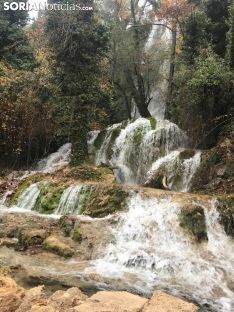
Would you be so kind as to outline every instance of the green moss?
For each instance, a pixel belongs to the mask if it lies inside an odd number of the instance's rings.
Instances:
[[[101,179],[102,175],[102,174],[98,168],[94,168],[89,166],[82,166],[74,168],[67,176],[75,179],[84,181],[87,180],[96,181]]]
[[[60,186],[54,183],[42,183],[41,186],[41,190],[40,194],[37,199],[34,209],[35,210],[41,213],[48,214],[49,214],[53,213],[56,208],[57,208],[62,194],[65,188],[64,186]]]
[[[78,227],[76,227],[73,232],[72,238],[74,238],[72,239],[79,243],[81,243],[82,239],[82,236],[80,232]]]
[[[42,245],[44,249],[48,251],[56,254],[60,256],[68,258],[68,257],[72,257],[74,255],[74,251],[66,244],[60,241],[58,238],[54,237],[48,237],[43,243]]]
[[[107,175],[113,175],[113,173],[111,169],[107,167],[93,167],[88,165],[84,165],[82,166],[74,167],[66,176],[66,177],[71,178],[78,180],[85,181],[97,181],[104,180]]]
[[[93,186],[86,185],[88,186],[83,186],[81,192],[82,193],[80,195],[81,199],[79,203],[80,209],[80,214],[83,214],[86,208],[87,204],[91,197],[90,197],[93,191],[95,191],[95,187]]]
[[[151,126],[152,130],[155,130],[157,125],[157,122],[155,118],[151,117],[149,119]]]
[[[139,128],[138,129],[134,131],[133,141],[136,146],[138,146],[142,143],[143,137],[145,133],[144,133],[143,129]]]
[[[17,191],[12,198],[10,202],[10,206],[12,205],[16,205],[18,201],[18,199],[31,184],[39,182],[42,180],[43,180],[44,176],[42,175],[34,175],[29,177],[19,186],[19,187]]]
[[[188,208],[181,211],[180,216],[180,226],[184,228],[197,242],[200,242],[208,239],[207,236],[207,231],[206,227],[204,211],[202,207],[198,206],[191,206],[193,207],[188,207]]]
[[[20,231],[18,235],[19,244],[26,247],[30,246],[41,245],[46,238],[47,237],[49,236],[49,233],[42,229],[43,230]]]
[[[83,209],[83,214],[88,215],[92,217],[103,217],[116,212],[116,211],[120,211],[126,209],[126,204],[128,196],[128,193],[123,190],[120,187],[116,186],[108,186],[110,187],[105,187],[105,189],[99,188],[94,189],[89,195],[88,199]]]
[[[63,231],[65,236],[70,236],[71,233],[74,227],[75,223],[75,219],[69,216],[69,215],[66,215],[62,216],[59,220],[59,225],[60,227]]]

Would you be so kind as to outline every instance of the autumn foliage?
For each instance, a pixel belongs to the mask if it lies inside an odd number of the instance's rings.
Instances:
[[[187,0],[162,0],[161,3],[159,10],[157,10],[157,15],[159,19],[167,21],[172,26],[179,24],[180,24],[182,19],[193,11],[195,7],[190,2],[189,4]]]

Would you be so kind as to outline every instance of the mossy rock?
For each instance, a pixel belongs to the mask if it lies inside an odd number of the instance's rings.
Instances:
[[[182,210],[179,217],[180,219],[180,226],[186,230],[195,240],[196,241],[200,243],[201,242],[208,239],[207,235],[207,231],[205,219],[204,210],[202,207],[198,206],[192,206],[186,208]]]
[[[76,220],[72,217],[68,215],[66,215],[62,216],[59,220],[59,223],[58,223],[60,227],[63,231],[65,236],[70,236],[71,233],[74,227]]]
[[[86,204],[83,209],[82,213],[86,215],[88,215],[92,217],[104,217],[110,214],[126,209],[127,203],[127,199],[129,194],[122,189],[121,187],[115,186],[108,186],[110,187],[101,188],[97,188],[92,191],[89,195],[89,197]]]
[[[136,129],[135,129],[133,134],[132,141],[133,144],[132,145],[130,152],[129,151],[128,161],[133,172],[135,172],[138,170],[139,162],[139,148],[143,141],[143,138],[146,132],[147,131],[143,128],[138,128]]]
[[[218,210],[220,215],[220,222],[223,226],[226,233],[228,235],[234,238],[234,197],[228,198],[223,199],[225,198],[220,197],[219,200],[217,207]]]
[[[45,239],[49,236],[50,232],[49,234],[46,230],[40,229],[42,230],[32,230],[30,231],[26,230],[20,231],[18,236],[19,244],[24,246],[26,247],[30,246],[41,245]]]
[[[80,243],[81,243],[82,239],[82,235],[81,234],[78,225],[74,230],[72,235],[72,239],[77,242]]]
[[[74,252],[71,247],[64,243],[59,237],[53,236],[48,236],[50,237],[46,238],[42,245],[44,249],[50,252],[54,253],[58,255],[66,258],[71,257],[74,255]]]
[[[157,122],[155,118],[151,117],[149,119],[151,126],[152,130],[155,130],[157,126]]]
[[[82,166],[74,167],[66,176],[70,178],[76,179],[82,181],[97,181],[104,180],[107,175],[113,175],[113,173],[110,168],[106,167],[94,167],[86,165],[84,165]]]
[[[195,154],[195,150],[187,149],[185,150],[181,152],[180,151],[179,158],[181,160],[183,160],[188,159],[194,156]]]
[[[136,129],[134,132],[133,141],[136,146],[140,146],[142,142],[145,132],[144,129],[140,128]]]
[[[30,185],[34,183],[37,183],[43,180],[44,178],[44,176],[42,175],[34,175],[29,177],[19,186],[19,188],[18,189],[12,198],[10,202],[10,206],[18,204],[17,203],[19,198]]]
[[[50,214],[53,213],[58,206],[61,196],[65,188],[64,186],[60,186],[54,183],[47,183],[47,182],[41,184],[41,191],[37,199],[34,209],[40,213],[46,214]]]

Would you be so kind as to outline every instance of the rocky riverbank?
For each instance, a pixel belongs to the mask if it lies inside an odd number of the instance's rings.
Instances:
[[[80,291],[78,287],[73,287],[66,290],[59,290],[50,295],[46,295],[43,285],[26,290],[25,288],[21,287],[9,276],[0,275],[0,311],[3,312],[89,312],[142,312],[194,312],[198,311],[198,307],[193,304],[159,291],[156,291],[153,295],[151,299],[149,299],[121,291],[100,291],[91,296],[88,296]]]

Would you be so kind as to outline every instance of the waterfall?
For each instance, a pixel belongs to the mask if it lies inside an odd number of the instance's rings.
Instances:
[[[62,195],[57,210],[56,208],[55,214],[60,215],[64,215],[69,213],[76,214],[76,215],[80,214],[93,189],[93,187],[92,186],[80,185],[73,185],[64,190],[64,191]]]
[[[138,184],[143,182],[146,174],[156,160],[166,155],[176,149],[186,146],[187,142],[187,138],[184,132],[176,125],[166,120],[156,120],[150,121],[149,119],[139,118],[134,121],[125,125],[118,124],[108,128],[102,144],[96,155],[96,164],[106,163],[112,165],[116,170],[116,175],[119,182],[131,184]]]
[[[103,141],[101,146],[97,153],[95,163],[96,161],[96,165],[99,165],[103,163],[108,163],[110,160],[108,156],[108,151],[110,150],[113,138],[113,134],[115,130],[121,127],[121,123],[119,124],[115,124],[111,126],[106,129],[106,134]]]
[[[155,177],[157,178],[157,174],[159,173],[162,175],[167,177],[167,181],[169,189],[178,191],[187,192],[189,191],[191,181],[193,176],[198,168],[200,164],[201,156],[201,151],[180,150],[176,150],[163,157],[158,159],[157,161],[153,163],[151,169],[147,173],[147,180],[149,181]],[[187,152],[189,156],[185,156]],[[189,155],[192,152],[193,155]]]
[[[88,149],[90,155],[94,150],[94,146],[93,144],[97,138],[100,132],[100,130],[96,130],[88,132],[87,139]]]
[[[188,192],[190,188],[190,183],[197,169],[199,168],[201,160],[201,151],[196,151],[194,155],[194,156],[184,160],[182,164],[182,186],[181,191],[184,192]]]
[[[18,198],[16,206],[21,210],[28,210],[26,211],[33,210],[40,192],[39,184],[37,183],[33,183],[35,184],[31,184]]]
[[[234,277],[234,248],[233,243],[227,237],[218,221],[219,216],[215,206],[215,202],[208,202],[205,211],[205,215],[207,227],[208,241],[198,245],[193,242],[185,231],[180,225],[179,216],[181,210],[170,198],[158,200],[153,198],[143,198],[138,194],[134,194],[129,203],[129,212],[121,214],[121,220],[117,228],[112,229],[115,239],[104,251],[103,258],[93,261],[95,272],[107,278],[114,279],[126,279],[130,287],[142,293],[150,293],[156,289],[164,289],[175,294],[184,296],[199,303],[204,307],[204,312],[206,306],[211,307],[212,311],[227,312],[233,311],[234,305],[234,294],[231,288],[231,281]]]
[[[158,68],[158,72],[157,75],[160,79],[155,79],[154,84],[151,91],[150,97],[152,98],[149,104],[148,108],[152,116],[158,119],[164,119],[165,111],[167,90],[168,86],[169,64],[169,55],[168,51],[170,46],[171,36],[169,29],[159,25],[153,25],[147,41],[145,45],[145,49],[146,53],[150,53],[152,51],[163,51],[165,56],[168,56],[162,60],[160,60],[160,64]],[[156,17],[155,23],[158,22]]]
[[[71,143],[67,143],[65,144],[59,148],[57,152],[51,154],[47,157],[43,159],[38,162],[35,168],[36,171],[39,171],[47,173],[52,172],[64,166],[68,165],[69,161],[70,161],[71,149]]]

